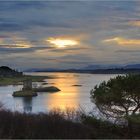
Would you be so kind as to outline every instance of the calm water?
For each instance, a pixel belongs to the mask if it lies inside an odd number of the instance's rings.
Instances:
[[[117,76],[113,74],[108,75],[102,74],[87,74],[67,73],[28,73],[26,74],[35,75],[44,75],[57,77],[54,79],[48,79],[44,80],[49,84],[42,86],[55,86],[62,90],[60,92],[52,93],[38,93],[38,97],[29,98],[15,97],[17,98],[12,97],[13,90],[14,91],[16,91],[22,89],[22,85],[16,86],[4,86],[0,87],[0,102],[2,102],[6,108],[7,108],[13,111],[19,111],[24,112],[22,111],[38,113],[39,112],[46,112],[54,108],[59,108],[64,110],[68,107],[75,108],[75,109],[79,108],[79,106],[86,110],[87,111],[91,111],[95,106],[94,104],[90,102],[90,90],[97,84],[105,80],[111,79],[109,78]],[[33,83],[33,85],[35,85],[39,86],[43,83]],[[81,86],[72,86],[74,85],[83,85]]]

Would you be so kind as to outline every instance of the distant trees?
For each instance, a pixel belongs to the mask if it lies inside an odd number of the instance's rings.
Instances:
[[[10,77],[17,76],[21,76],[24,74],[21,72],[19,72],[6,66],[1,66],[0,69],[0,77]]]
[[[95,103],[100,111],[104,114],[109,117],[119,118],[119,119],[123,118],[127,118],[130,116],[140,113],[140,74],[138,75],[133,75],[117,76],[116,78],[112,79],[111,79],[107,82],[102,82],[99,86],[95,86],[94,90],[91,91],[91,101]]]

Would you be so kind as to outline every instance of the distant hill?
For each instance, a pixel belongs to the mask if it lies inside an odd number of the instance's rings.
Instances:
[[[140,64],[135,64],[131,65],[127,65],[123,68],[126,69],[140,69]]]
[[[127,65],[87,65],[89,66],[82,68],[86,70],[90,70],[103,69],[140,69],[140,64],[131,64]]]
[[[69,72],[84,73],[88,73],[103,74],[118,74],[133,73],[140,73],[140,64],[134,64],[130,65],[90,65],[86,67],[80,69],[76,68],[78,69],[58,69],[44,68],[40,69],[42,68],[36,68],[28,70],[26,71],[31,72]]]
[[[103,69],[111,69],[122,68],[122,66],[120,65],[89,65],[83,68],[85,70],[90,70]]]
[[[16,76],[21,76],[22,74],[22,72],[19,72],[10,68],[6,66],[1,66],[0,69],[0,77],[4,77],[11,76],[9,77]]]
[[[25,70],[25,72],[47,72],[45,71],[49,72],[50,70],[50,72],[54,71],[58,71],[62,69],[47,68],[33,68]]]

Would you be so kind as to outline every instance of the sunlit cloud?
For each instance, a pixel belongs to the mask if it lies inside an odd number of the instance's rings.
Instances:
[[[31,48],[32,46],[32,44],[24,38],[22,38],[11,36],[13,37],[10,37],[0,38],[0,47],[3,48],[1,47],[6,48]]]
[[[0,43],[4,42],[2,41],[4,40],[0,38]]]
[[[140,45],[140,40],[138,39],[127,39],[119,37],[114,37],[116,38],[107,39],[102,42],[115,43],[119,44],[117,45],[127,46],[136,45]]]
[[[136,21],[132,21],[128,22],[130,23],[130,25],[136,26],[140,26],[140,20],[134,20]]]
[[[27,44],[0,44],[0,47],[9,48],[31,48],[31,45]]]
[[[74,46],[79,44],[79,42],[75,40],[69,39],[65,39],[61,38],[63,39],[59,38],[48,38],[47,41],[48,42],[54,46],[60,48],[64,48],[70,46]]]

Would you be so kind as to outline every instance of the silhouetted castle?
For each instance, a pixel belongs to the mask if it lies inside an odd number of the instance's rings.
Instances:
[[[21,90],[25,91],[28,90],[32,90],[32,80],[28,79],[26,79],[23,83],[23,89]]]

